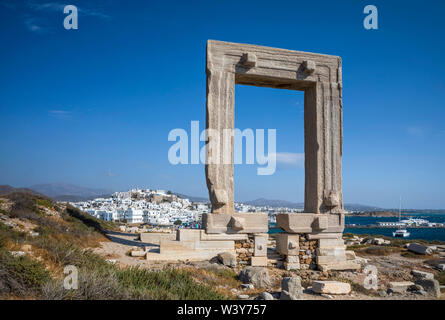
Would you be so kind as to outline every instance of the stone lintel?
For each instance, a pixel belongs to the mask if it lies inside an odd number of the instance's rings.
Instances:
[[[241,234],[264,233],[268,233],[268,215],[264,213],[235,213],[231,214],[219,213],[205,213],[202,218],[204,227],[207,234],[219,234],[223,233],[228,234]]]
[[[289,233],[342,233],[344,229],[344,214],[326,214],[304,213],[296,213],[286,214],[282,213],[276,215],[277,222],[277,226]]]
[[[276,87],[279,80],[284,80],[292,89],[301,90],[305,88],[305,83],[310,82],[316,82],[319,78],[331,82],[342,82],[337,71],[340,67],[341,59],[337,56],[306,52],[253,45],[227,42],[212,40],[208,40],[207,45],[207,68],[236,73],[239,78],[239,83],[243,85],[246,77],[251,76],[258,78],[254,85]],[[316,68],[317,65],[324,67]]]

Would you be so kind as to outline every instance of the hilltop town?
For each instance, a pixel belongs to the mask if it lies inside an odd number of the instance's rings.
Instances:
[[[98,198],[91,200],[76,202],[70,202],[70,204],[91,215],[104,221],[125,222],[129,224],[145,223],[158,226],[168,226],[178,224],[193,227],[199,225],[202,220],[202,213],[210,213],[210,204],[206,202],[194,202],[186,198],[181,197],[169,191],[149,189],[132,189],[125,192],[116,192],[107,198]],[[269,222],[274,222],[276,212],[300,212],[302,209],[283,207],[257,206],[240,203],[235,203],[235,210],[238,212],[263,212],[268,213]]]

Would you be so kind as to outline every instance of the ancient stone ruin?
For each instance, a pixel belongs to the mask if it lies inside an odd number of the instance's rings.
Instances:
[[[252,254],[238,257],[237,262],[248,260],[254,266],[267,266],[268,220],[265,213],[236,213],[234,209],[234,192],[233,139],[223,139],[222,134],[225,129],[234,130],[234,110],[235,84],[304,91],[305,173],[305,198],[304,213],[277,214],[277,225],[286,232],[276,235],[276,251],[286,257],[285,268],[289,270],[309,267],[315,265],[322,270],[336,270],[359,269],[359,264],[347,259],[342,234],[344,227],[341,166],[342,146],[342,82],[341,59],[336,56],[209,40],[207,44],[206,69],[207,81],[206,126],[214,135],[208,135],[206,172],[207,184],[213,212],[203,215],[204,230],[179,229],[175,240],[169,239],[160,239],[160,254],[147,255],[147,259],[161,259],[170,257],[176,259],[209,259],[222,252],[239,253],[241,248]],[[215,139],[214,132],[222,136]]]

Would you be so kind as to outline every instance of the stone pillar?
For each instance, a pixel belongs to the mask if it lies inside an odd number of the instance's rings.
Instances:
[[[235,74],[219,69],[213,65],[211,57],[207,56],[207,69],[206,67],[207,81],[206,123],[207,135],[208,139],[207,144],[207,162],[205,167],[206,175],[206,180],[213,213],[226,213],[230,214],[234,213],[234,191],[233,142],[232,134],[234,127],[234,96]]]
[[[340,85],[336,82],[327,82],[319,81],[305,90],[305,108],[304,112],[305,130],[305,212],[316,213],[343,213],[341,165],[342,147],[342,112],[340,92]]]
[[[268,234],[266,233],[264,234],[258,234],[254,235],[254,254],[252,258],[251,256],[251,265],[254,266],[261,266],[266,267],[268,264],[267,252]]]
[[[299,254],[300,250],[299,243],[299,234],[277,233],[276,236],[276,250],[280,255],[284,255],[286,258],[284,265],[285,270],[295,270],[300,269],[300,263]]]

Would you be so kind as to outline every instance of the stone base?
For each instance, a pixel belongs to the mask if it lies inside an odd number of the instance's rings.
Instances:
[[[313,263],[311,258],[315,256],[316,267],[322,271],[333,270],[357,270],[361,268],[361,264],[357,263],[355,258],[349,251],[347,255],[346,247],[342,238],[342,233],[338,232],[323,233],[317,232],[309,234],[298,234],[280,233],[276,234],[276,251],[280,254],[286,256],[286,261],[283,267],[288,270],[293,270],[308,267],[308,264]],[[290,216],[288,213],[282,216]],[[309,241],[309,247],[305,244]],[[295,217],[300,214],[294,214]],[[292,225],[291,228],[295,229]]]
[[[317,234],[326,233],[342,233],[344,229],[344,214],[324,214],[302,213],[292,213],[290,214],[285,213],[276,215],[277,226],[287,232],[292,234],[301,233]]]
[[[293,263],[288,262],[284,262],[283,265],[284,269],[288,271],[295,270],[299,270],[300,268],[300,264],[299,262]]]
[[[296,234],[278,233],[276,235],[276,251],[280,254],[288,256],[298,256],[300,248],[299,247],[299,235]]]
[[[163,239],[172,240],[176,239],[176,234],[174,233],[161,233],[148,232],[144,233],[140,233],[140,241],[146,244],[154,244],[159,245],[162,238]]]
[[[249,235],[242,233],[226,234],[222,233],[216,234],[208,234],[205,230],[199,229],[178,229],[173,240],[171,235],[167,236],[160,234],[156,236],[152,234],[149,238],[151,243],[159,242],[159,249],[152,249],[147,252],[146,257],[147,261],[183,261],[187,260],[192,261],[202,261],[209,260],[221,253],[228,253],[236,255],[235,245],[235,241],[244,241],[249,239]],[[268,237],[267,233],[259,233],[252,236],[255,238],[255,247],[252,249],[255,253],[251,260],[252,265],[259,266],[267,266],[268,261],[266,256],[267,250],[267,241]],[[143,235],[140,239],[147,239]]]
[[[352,258],[351,253],[347,254],[346,247],[340,233],[332,233],[330,238],[326,237],[321,237],[318,241],[318,247],[316,251],[317,256],[316,259],[318,268],[322,271],[326,271],[333,270],[337,271],[346,270],[359,270],[361,267],[361,265],[355,262]]]
[[[268,260],[267,256],[255,256],[251,257],[251,266],[266,267],[267,267],[268,263]]]
[[[164,261],[168,262],[191,261],[204,261],[209,260],[221,253],[219,250],[215,251],[210,251],[186,250],[182,252],[180,251],[176,251],[162,254],[154,252],[147,252],[146,256],[146,260],[150,262]]]
[[[207,234],[243,234],[264,233],[268,233],[268,215],[264,213],[237,213],[231,214],[205,213],[202,218],[204,227]]]

